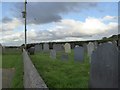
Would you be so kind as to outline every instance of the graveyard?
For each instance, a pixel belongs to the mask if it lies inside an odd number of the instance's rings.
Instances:
[[[66,1],[62,0],[54,1],[56,0],[22,0],[24,1],[18,0],[2,0],[2,3],[0,3],[1,8],[0,10],[2,14],[0,17],[1,24],[0,29],[0,46],[0,89],[9,89],[13,90],[22,89],[20,90],[28,89],[49,90],[70,89],[74,90],[89,89],[91,90],[100,88],[101,89],[120,89],[120,70],[119,66],[120,62],[119,60],[120,56],[120,42],[119,21],[119,12],[120,2],[116,2],[113,0],[110,3],[106,0],[97,0],[93,1],[83,0],[79,1],[69,0]]]

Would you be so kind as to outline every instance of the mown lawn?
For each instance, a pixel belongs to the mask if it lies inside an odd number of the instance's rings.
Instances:
[[[22,53],[20,49],[5,49],[4,51],[3,49],[2,58],[2,68],[9,69],[10,68],[14,68],[15,69],[15,73],[14,77],[12,81],[12,85],[11,88],[23,88],[23,66]]]
[[[55,60],[51,59],[49,55],[49,53],[38,53],[34,55],[32,55],[30,56],[32,60],[32,61],[37,69],[39,73],[44,80],[48,87],[51,88],[88,88],[89,76],[89,67],[90,67],[88,58],[86,54],[85,53],[85,58],[83,59],[85,59],[83,63],[77,62],[74,61],[74,59],[73,50],[71,54],[69,54],[69,59],[68,61],[64,61],[60,59],[61,53],[58,53],[57,55],[57,59]]]

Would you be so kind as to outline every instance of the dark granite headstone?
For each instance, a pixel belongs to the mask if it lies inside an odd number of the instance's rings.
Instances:
[[[54,50],[50,50],[50,58],[55,59],[56,59],[56,51]]]
[[[61,60],[68,60],[69,58],[67,53],[63,53],[61,56]]]
[[[29,48],[28,53],[29,51],[30,55],[34,55],[35,49],[36,48],[33,47]]]
[[[84,58],[84,48],[82,47],[75,47],[74,50],[74,60],[77,61],[83,62]]]
[[[91,59],[90,77],[90,88],[118,88],[118,51],[117,49],[113,44],[109,43],[104,43],[98,47],[93,53]]]

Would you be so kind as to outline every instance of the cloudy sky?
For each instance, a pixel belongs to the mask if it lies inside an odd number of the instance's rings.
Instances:
[[[116,2],[28,2],[27,5],[27,31],[28,43],[50,42],[55,41],[80,41],[93,40],[100,39],[104,37],[109,37],[115,34],[118,34],[118,3]],[[2,2],[1,4],[0,2],[0,7],[2,7],[1,11],[2,13],[0,16],[0,18],[2,26],[0,26],[0,37],[0,42],[4,45],[20,45],[24,43],[24,20],[22,17],[22,13],[21,13],[24,9],[24,3],[22,2]]]

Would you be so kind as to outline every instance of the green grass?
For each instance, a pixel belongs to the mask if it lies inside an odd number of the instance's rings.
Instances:
[[[15,88],[23,88],[23,67],[22,52],[18,49],[19,50],[13,49],[6,49],[3,51],[2,58],[2,68],[6,68],[4,69],[11,68],[15,68],[15,73],[14,77],[12,81],[12,86],[10,87]]]
[[[60,58],[61,53],[59,53],[57,54],[57,58],[56,60],[52,60],[49,56],[49,53],[39,53],[35,55],[31,55],[30,58],[31,56],[32,61],[37,69],[39,73],[44,80],[48,87],[51,88],[88,88],[89,76],[89,67],[90,67],[88,59],[89,59],[85,53],[85,58],[83,59],[85,59],[83,63],[77,62],[74,61],[74,59],[73,50],[71,54],[69,54],[69,60],[67,61],[61,61]]]

